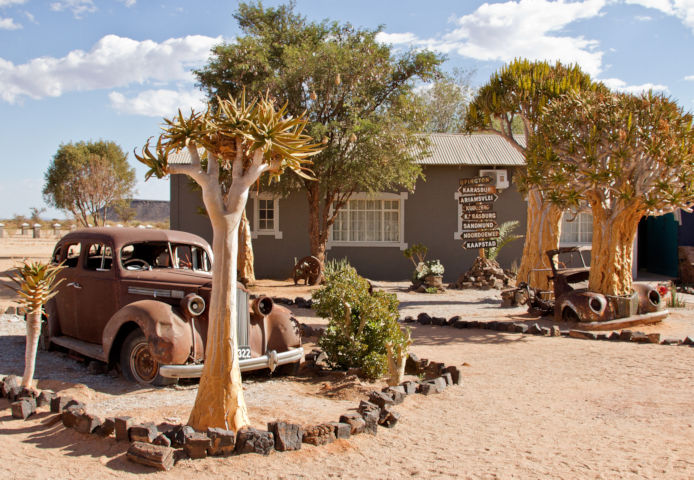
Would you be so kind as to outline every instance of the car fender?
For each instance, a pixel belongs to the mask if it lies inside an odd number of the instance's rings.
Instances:
[[[610,320],[611,308],[604,295],[595,292],[579,291],[573,291],[561,296],[556,302],[555,307],[555,321],[562,320],[565,309],[570,309],[575,313],[580,322],[592,322]]]
[[[632,286],[633,290],[637,292],[639,301],[638,314],[642,314],[661,311],[665,308],[665,304],[656,288],[644,283],[633,283]]]
[[[290,310],[280,305],[275,305],[271,313],[267,316],[265,321],[267,336],[267,350],[285,351],[289,348],[301,347],[301,338],[298,324],[293,318]]]
[[[190,323],[176,313],[171,305],[155,300],[140,300],[124,306],[111,317],[104,330],[102,338],[102,343],[106,358],[110,358],[111,351],[122,327],[127,324],[134,323],[142,330],[149,343],[153,357],[161,364],[182,364],[186,362],[193,352],[193,345],[195,344],[197,352],[202,352],[202,341],[199,334],[192,329]]]

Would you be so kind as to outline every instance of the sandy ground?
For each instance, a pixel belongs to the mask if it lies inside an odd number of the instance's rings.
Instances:
[[[173,471],[159,474],[124,459],[127,445],[66,430],[47,412],[23,421],[12,419],[5,400],[0,400],[0,475],[4,478],[222,478],[552,478],[573,479],[652,478],[694,479],[694,347],[646,345],[518,335],[489,331],[413,325],[414,352],[419,356],[461,367],[464,383],[433,397],[412,396],[397,408],[403,417],[394,430],[380,428],[377,437],[362,435],[318,448],[306,445],[298,452],[179,462]],[[91,375],[81,362],[57,352],[40,352],[36,374],[41,388],[48,388],[86,400],[92,412],[103,415],[129,414],[140,420],[185,422],[196,391],[195,385],[161,389],[140,388],[108,375]],[[251,418],[256,427],[264,427],[267,421],[281,419],[306,424],[336,420],[340,414],[356,406],[362,392],[381,387],[337,376],[282,378],[257,375],[243,379]],[[402,283],[377,283],[378,287],[397,292],[403,317],[425,311],[433,315],[495,320],[506,318],[528,320],[523,309],[500,309],[496,292],[454,291],[439,295],[405,293]],[[20,374],[23,367],[23,322],[8,315],[0,316],[0,375]],[[694,329],[694,309],[691,303],[659,327],[664,336],[678,336]],[[309,289],[277,281],[262,281],[256,290],[274,296],[308,296]],[[326,323],[306,310],[294,310],[303,322],[315,325]]]

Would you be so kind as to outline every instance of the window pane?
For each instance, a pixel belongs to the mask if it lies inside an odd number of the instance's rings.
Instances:
[[[349,201],[338,213],[335,222],[332,227],[332,240],[343,242],[399,242],[399,212],[400,204],[399,200],[359,199]]]

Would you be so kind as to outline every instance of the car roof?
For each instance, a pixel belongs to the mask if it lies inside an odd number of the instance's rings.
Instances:
[[[157,241],[198,245],[206,248],[206,250],[211,251],[209,244],[203,238],[191,233],[176,230],[156,229],[146,229],[130,227],[96,227],[92,228],[79,229],[69,233],[62,238],[60,242],[89,240],[94,241],[111,241],[116,249],[124,245],[144,241]]]

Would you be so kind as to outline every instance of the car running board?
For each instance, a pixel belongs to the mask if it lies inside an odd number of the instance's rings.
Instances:
[[[63,336],[51,337],[51,343],[55,344],[78,353],[87,357],[99,360],[105,362],[107,361],[101,345],[82,341],[71,337]]]

